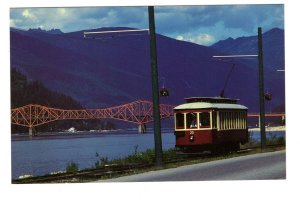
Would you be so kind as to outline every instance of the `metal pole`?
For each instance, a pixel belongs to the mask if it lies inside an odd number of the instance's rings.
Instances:
[[[150,41],[150,47],[151,63],[152,81],[152,85],[153,107],[154,129],[155,151],[156,166],[159,167],[162,165],[162,150],[161,129],[160,117],[159,98],[158,79],[157,60],[156,45],[155,26],[154,11],[154,7],[152,6],[148,6],[149,23]]]
[[[266,146],[266,141],[265,122],[265,103],[264,101],[265,97],[264,92],[264,82],[263,63],[263,54],[262,35],[262,30],[260,26],[258,29],[258,55],[259,73],[259,95],[260,113],[260,124],[261,142],[261,148],[265,148]]]

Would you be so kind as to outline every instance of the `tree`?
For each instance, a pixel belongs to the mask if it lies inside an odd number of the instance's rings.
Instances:
[[[19,107],[33,103],[46,106],[51,107],[66,109],[83,109],[83,107],[80,103],[69,96],[50,90],[43,85],[40,81],[30,81],[20,72],[14,68],[11,68],[11,108]],[[91,120],[76,120],[58,121],[49,123],[36,127],[36,132],[51,131],[62,131],[70,128],[71,127],[76,127],[76,130],[83,130],[100,129],[100,127],[103,127],[103,124],[100,120],[95,119]],[[21,127],[16,125],[12,125],[12,133],[19,132],[26,132],[28,131],[26,127]],[[113,123],[109,122],[107,126],[108,129],[115,129],[115,125]]]

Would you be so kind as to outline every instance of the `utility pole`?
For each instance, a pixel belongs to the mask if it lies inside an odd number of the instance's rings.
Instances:
[[[260,26],[258,29],[258,53],[259,77],[259,96],[260,114],[260,119],[259,117],[260,125],[261,143],[261,147],[262,149],[266,147],[266,141],[265,122],[265,104],[264,99],[265,101],[264,82],[263,61],[263,54],[262,35],[262,30]]]
[[[155,28],[154,7],[152,6],[148,6],[149,23],[150,41],[150,49],[151,63],[152,85],[153,108],[154,130],[155,154],[156,166],[158,167],[162,166],[162,149],[161,128],[160,116],[159,97],[158,77],[157,60],[156,41]]]

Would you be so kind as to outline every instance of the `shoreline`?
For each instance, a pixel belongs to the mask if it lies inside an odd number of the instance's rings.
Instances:
[[[286,131],[286,126],[273,126],[275,127],[269,126],[271,127],[266,127],[266,131]],[[259,126],[258,128],[250,128],[247,130],[252,131],[260,131],[260,130]]]

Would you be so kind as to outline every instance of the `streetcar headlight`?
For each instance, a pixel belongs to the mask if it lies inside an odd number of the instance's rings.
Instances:
[[[194,135],[190,135],[189,138],[190,141],[194,141]]]

